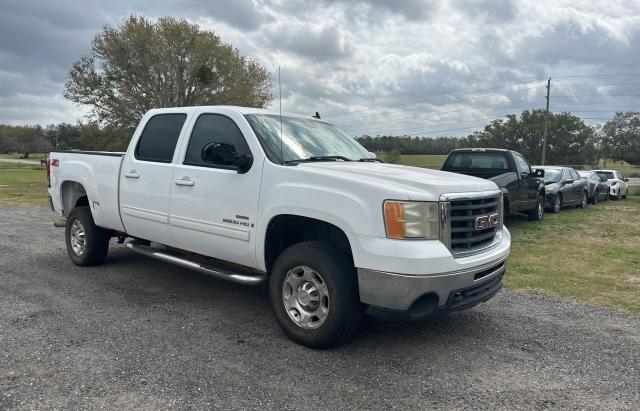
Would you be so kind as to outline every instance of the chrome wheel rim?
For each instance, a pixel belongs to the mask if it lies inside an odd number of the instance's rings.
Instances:
[[[542,218],[544,210],[542,202],[539,202],[538,205],[538,220],[542,220]]]
[[[560,210],[561,206],[561,202],[559,198],[556,198],[554,205],[554,211],[558,212]]]
[[[83,255],[85,251],[86,246],[85,237],[85,229],[82,223],[77,219],[72,222],[70,233],[70,239],[71,247],[74,253],[79,256]]]
[[[313,269],[307,266],[297,266],[287,272],[282,287],[282,298],[285,310],[292,321],[301,328],[306,329],[316,329],[323,325],[326,320],[330,306],[329,292],[325,282],[321,275]]]

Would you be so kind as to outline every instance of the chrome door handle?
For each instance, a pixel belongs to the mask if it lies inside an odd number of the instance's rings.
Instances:
[[[175,182],[176,185],[187,186],[194,186],[195,184],[195,182],[191,180],[187,179],[176,179]]]
[[[125,172],[123,173],[125,177],[130,178],[139,178],[140,176],[140,175],[136,170],[132,170],[129,172]]]

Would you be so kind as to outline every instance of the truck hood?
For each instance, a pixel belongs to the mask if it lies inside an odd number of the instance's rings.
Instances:
[[[310,171],[330,175],[338,178],[355,179],[364,184],[371,184],[379,188],[387,188],[391,191],[404,193],[410,200],[427,201],[437,201],[442,193],[473,192],[499,189],[497,185],[491,181],[465,175],[422,168],[383,163],[361,162],[337,162],[324,162],[302,163],[297,166]]]

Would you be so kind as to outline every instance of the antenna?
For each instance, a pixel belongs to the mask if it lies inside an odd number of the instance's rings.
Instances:
[[[278,67],[278,76],[279,98],[279,109],[280,131],[280,137],[281,165],[285,164],[284,163],[283,154],[283,140],[282,113],[282,103],[281,82],[281,70],[279,65]]]

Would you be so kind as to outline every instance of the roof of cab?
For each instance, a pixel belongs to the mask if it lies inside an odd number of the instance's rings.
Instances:
[[[209,106],[198,106],[176,107],[159,108],[148,110],[156,114],[166,112],[173,112],[180,111],[188,113],[195,111],[200,111],[207,108],[223,109],[235,111],[243,115],[252,114],[275,115],[280,115],[279,111],[270,110],[261,108],[226,105],[211,105]],[[288,117],[295,117],[308,119],[317,121],[328,122],[325,120],[316,118],[316,117],[293,113],[283,112],[282,115]]]

